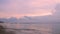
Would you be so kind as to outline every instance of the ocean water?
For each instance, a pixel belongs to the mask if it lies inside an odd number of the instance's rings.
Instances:
[[[13,31],[17,34],[60,34],[60,24],[18,24],[20,23],[15,24],[6,23],[2,24],[3,25],[7,28],[9,28],[5,30],[9,31]]]
[[[51,34],[60,34],[60,24],[53,24],[52,27],[52,31],[53,33]]]

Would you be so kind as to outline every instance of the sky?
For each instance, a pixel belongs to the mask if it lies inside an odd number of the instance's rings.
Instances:
[[[58,3],[60,3],[60,0],[0,0],[0,18],[5,18],[14,17],[18,18],[24,16],[40,16],[53,15],[53,13],[55,9],[55,5]]]

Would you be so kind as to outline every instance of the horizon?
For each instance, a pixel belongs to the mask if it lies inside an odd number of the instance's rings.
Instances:
[[[60,34],[60,0],[0,0],[0,34]]]
[[[60,1],[58,0],[45,0],[47,1],[43,0],[34,0],[36,1],[32,0],[24,0],[26,1],[22,0],[0,0],[0,8],[1,6],[0,11],[0,19],[1,21],[10,22],[24,22],[22,21],[27,22],[41,22],[39,21],[44,22],[60,22],[59,19],[60,21]]]

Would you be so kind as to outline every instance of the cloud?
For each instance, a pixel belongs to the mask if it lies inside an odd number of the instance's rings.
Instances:
[[[53,12],[53,15],[60,18],[60,3],[57,3],[55,7],[55,11],[56,10],[54,14]]]
[[[8,2],[8,0],[0,0],[0,4],[4,4]]]
[[[0,10],[0,14],[1,12],[3,14],[4,12],[4,16],[6,12],[8,15],[12,14],[17,15],[26,15],[24,14],[31,15],[38,15],[38,13],[43,14],[43,13],[46,14],[50,15],[47,13],[51,13],[51,9],[52,10],[55,3],[55,1],[53,0],[2,0],[4,1],[1,0],[3,4],[5,2],[5,4],[2,5],[1,3],[0,6],[1,4],[0,8],[1,6]],[[6,2],[7,2],[8,3],[6,3]],[[33,14],[34,13],[36,14]],[[13,15],[11,15],[11,16],[12,16]]]

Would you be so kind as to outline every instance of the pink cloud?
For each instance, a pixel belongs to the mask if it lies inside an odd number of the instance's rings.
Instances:
[[[2,6],[3,10],[2,12],[0,9],[0,16],[3,17],[12,17],[10,16],[18,17],[27,15],[28,16],[37,16],[46,15],[50,15],[52,10],[54,7],[53,6],[60,0],[25,0],[27,1],[21,0],[8,0],[11,2],[8,4],[1,5],[0,8]],[[56,1],[57,1],[57,2],[56,3]]]

